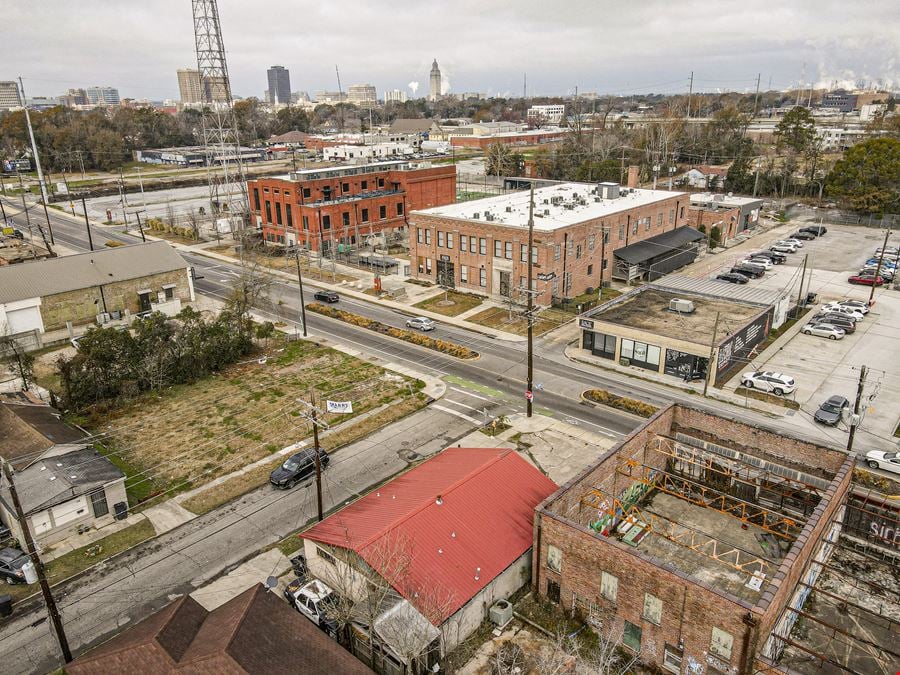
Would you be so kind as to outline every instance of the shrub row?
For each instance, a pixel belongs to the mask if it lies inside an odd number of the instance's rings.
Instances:
[[[317,303],[311,303],[305,306],[307,310],[385,335],[396,338],[452,356],[463,359],[472,359],[478,356],[477,352],[467,347],[450,342],[429,337],[419,332],[393,327],[369,318]]]
[[[605,390],[597,389],[592,389],[584,392],[584,398],[590,401],[621,410],[646,418],[650,417],[658,411],[658,407],[652,405],[635,399],[619,396]]]

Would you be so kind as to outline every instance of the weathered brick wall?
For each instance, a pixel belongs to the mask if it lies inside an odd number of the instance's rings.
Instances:
[[[740,207],[729,208],[721,208],[716,211],[704,208],[690,207],[687,211],[688,224],[698,230],[702,224],[707,235],[713,226],[717,224],[722,234],[721,241],[735,237],[740,221]]]
[[[847,458],[844,452],[823,446],[816,445],[784,434],[724,417],[715,416],[687,406],[679,405],[675,409],[674,425],[678,431],[743,452],[762,457],[772,461],[818,475],[833,476]]]
[[[606,217],[588,220],[552,231],[536,229],[533,241],[538,250],[537,262],[534,266],[534,274],[555,274],[555,280],[545,281],[535,280],[536,289],[540,292],[536,299],[537,304],[549,305],[552,297],[573,297],[601,286],[601,269],[605,258],[607,267],[602,272],[602,281],[611,280],[615,250],[685,225],[688,196],[677,194],[653,204],[631,208],[623,200],[623,210]],[[527,260],[521,261],[520,246],[528,242],[527,228],[507,225],[493,221],[442,217],[438,215],[413,212],[410,216],[410,250],[413,277],[432,281],[436,280],[436,261],[446,254],[455,265],[456,283],[462,289],[498,296],[499,288],[494,288],[492,271],[496,266],[511,270],[512,285],[517,287],[527,274]],[[487,239],[486,254],[459,251],[459,235]],[[494,257],[494,240],[505,243],[512,242],[512,259]],[[438,230],[454,233],[454,248],[438,247]],[[418,243],[415,233],[416,228],[431,230],[431,244]],[[418,258],[432,259],[432,272],[419,271]],[[637,233],[632,233],[635,221],[650,217],[650,230],[641,225]],[[564,273],[571,274],[571,287],[565,294],[562,286]],[[459,271],[461,264],[468,267],[468,282],[462,282]],[[482,288],[479,279],[479,270],[486,269],[487,284]],[[608,231],[606,244],[601,243],[603,230]],[[478,202],[472,202],[472,213],[479,211]],[[554,254],[557,246],[561,249],[558,260]],[[539,211],[543,204],[536,204]]]
[[[730,633],[734,640],[729,671],[734,672],[743,659],[743,648],[747,627],[742,620],[748,613],[748,605],[695,581],[676,571],[659,567],[637,550],[603,538],[582,528],[547,515],[541,517],[541,537],[538,563],[533,572],[537,579],[539,592],[546,596],[548,580],[559,584],[561,605],[571,610],[574,594],[583,601],[595,603],[603,614],[605,626],[612,625],[618,636],[625,620],[642,628],[641,660],[662,665],[665,644],[676,646],[683,640],[684,666],[691,659],[706,666],[713,626]],[[645,592],[662,600],[661,624],[657,625],[643,617]],[[618,591],[615,604],[605,598],[600,593],[601,574],[604,570],[618,578]],[[547,549],[551,544],[562,551],[561,574],[547,568]]]
[[[157,299],[157,293],[163,290],[164,285],[175,284],[174,294],[184,303],[191,302],[187,268],[135,279],[104,284],[102,292],[106,302],[106,309],[110,312],[127,310],[133,314],[140,311],[138,290],[150,289],[153,302]],[[95,322],[97,315],[103,311],[103,303],[99,286],[42,297],[41,313],[44,324],[45,332],[65,328],[67,320],[75,325]]]

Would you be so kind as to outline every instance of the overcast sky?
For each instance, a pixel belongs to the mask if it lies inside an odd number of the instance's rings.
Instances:
[[[427,92],[430,63],[436,57],[453,92],[474,91],[521,96],[524,72],[528,75],[528,94],[569,94],[575,89],[603,93],[686,92],[690,73],[694,70],[694,91],[753,90],[758,72],[764,89],[795,87],[805,70],[805,81],[825,85],[833,81],[880,80],[900,88],[900,0],[642,0],[556,0],[374,0],[339,2],[324,0],[219,0],[220,19],[235,96],[261,96],[267,86],[265,70],[274,63],[289,68],[293,91],[336,90],[335,63],[340,67],[342,85],[372,83],[381,97],[385,89],[409,89],[410,82],[420,82],[419,93]],[[0,64],[0,80],[23,76],[27,95],[56,95],[71,87],[110,85],[118,87],[122,96],[155,100],[178,97],[176,68],[196,66],[191,0],[3,0],[4,57]]]

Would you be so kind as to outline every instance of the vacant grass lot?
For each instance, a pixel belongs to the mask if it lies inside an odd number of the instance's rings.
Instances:
[[[271,340],[266,359],[254,359],[232,366],[220,374],[192,384],[175,386],[159,394],[149,394],[108,413],[102,423],[89,429],[92,434],[104,434],[102,441],[108,457],[127,474],[126,487],[132,508],[145,505],[156,497],[172,495],[200,485],[271,455],[275,452],[312,434],[308,405],[310,387],[315,387],[319,410],[325,409],[325,399],[353,402],[353,414],[320,414],[320,419],[333,426],[379,406],[410,397],[421,384],[345,354],[304,341]]]
[[[452,291],[448,291],[415,304],[414,307],[423,309],[446,316],[456,316],[478,306],[483,302],[484,298],[476,295]]]
[[[517,311],[513,311],[511,321],[509,310],[505,308],[492,307],[466,318],[465,320],[488,327],[522,336],[527,335],[527,322]],[[573,316],[559,310],[549,309],[540,311],[534,325],[534,336],[540,335],[556,328],[572,320]]]
[[[318,280],[328,283],[356,282],[359,278],[339,273],[332,273],[330,260],[322,260],[321,268],[316,263],[308,264],[305,260],[301,260],[301,273],[304,279]],[[277,270],[296,275],[296,258],[285,256],[271,256],[259,254],[254,258],[260,265],[270,269]],[[240,256],[235,250],[234,245],[218,245],[207,250],[239,260]]]

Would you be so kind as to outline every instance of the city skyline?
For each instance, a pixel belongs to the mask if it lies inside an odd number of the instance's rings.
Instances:
[[[713,14],[708,4],[693,2],[676,7],[656,1],[616,11],[581,2],[568,13],[547,13],[538,2],[517,5],[515,11],[495,2],[469,7],[433,7],[425,14],[419,5],[390,6],[393,21],[385,20],[387,5],[376,2],[347,17],[331,7],[291,3],[290,9],[309,16],[304,34],[273,35],[256,14],[273,16],[289,6],[282,0],[270,0],[259,8],[223,1],[220,12],[234,95],[263,98],[264,85],[258,74],[274,62],[303,74],[292,83],[295,91],[335,90],[334,61],[340,68],[343,81],[372,83],[379,92],[400,88],[414,97],[427,96],[430,65],[437,56],[447,92],[482,91],[489,95],[522,96],[524,73],[528,73],[528,95],[569,95],[576,88],[603,93],[685,93],[693,70],[695,91],[754,90],[758,72],[764,89],[787,89],[798,85],[848,85],[860,81],[900,86],[900,48],[895,37],[900,23],[900,8],[887,0],[869,0],[866,12],[833,2],[796,1],[787,7],[766,1],[717,4]],[[161,0],[152,7],[121,8],[105,2],[87,0],[76,7],[11,7],[9,21],[20,28],[11,36],[3,80],[23,76],[28,95],[57,95],[69,88],[102,82],[117,87],[123,98],[177,99],[176,69],[194,66],[190,2]],[[383,30],[378,50],[350,38],[370,30],[377,25]],[[444,22],[440,32],[425,27],[424,19]],[[28,45],[41,44],[36,59]],[[414,96],[410,84],[419,83]]]

